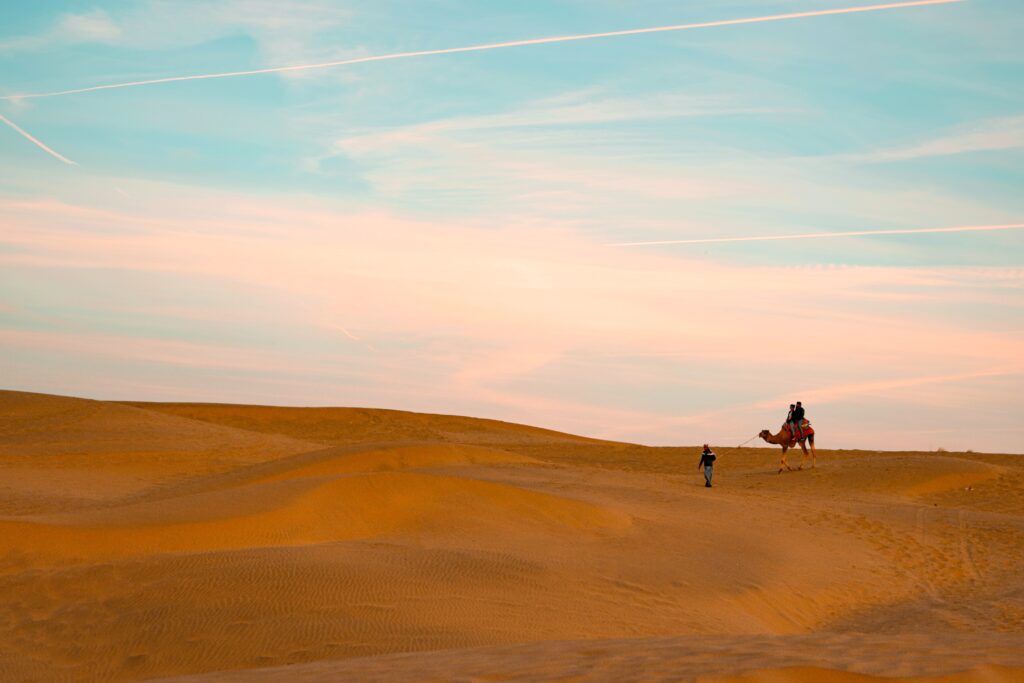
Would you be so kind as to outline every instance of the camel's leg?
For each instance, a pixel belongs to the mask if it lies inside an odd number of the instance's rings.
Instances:
[[[803,469],[805,461],[808,455],[807,447],[806,447],[805,443],[802,439],[799,444],[802,451],[801,460],[798,469],[801,470]]]
[[[786,456],[787,448],[786,446],[782,446],[782,454],[780,466],[779,473],[782,473],[784,469],[792,472],[792,468],[787,462]]]
[[[809,436],[808,441],[810,446],[812,457],[812,468],[816,468],[816,451],[814,443],[814,436],[813,434]]]

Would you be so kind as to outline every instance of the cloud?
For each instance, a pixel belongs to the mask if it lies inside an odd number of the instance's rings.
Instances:
[[[321,142],[326,151],[309,158],[306,168],[333,177],[332,158],[346,159],[339,181],[350,182],[354,174],[371,189],[370,196],[391,205],[502,220],[513,214],[519,219],[562,220],[589,227],[609,242],[637,242],[636,234],[649,235],[648,242],[686,238],[716,240],[729,233],[758,238],[829,231],[850,232],[849,207],[856,207],[859,221],[895,230],[972,221],[1001,225],[1021,220],[996,204],[883,179],[842,161],[765,157],[725,146],[733,127],[724,134],[704,134],[724,117],[746,117],[735,127],[786,123],[789,112],[772,100],[697,95],[668,91],[613,97],[593,89],[525,103],[492,114],[452,117],[403,126],[338,134],[337,116],[305,116],[297,123],[308,137]],[[616,126],[618,122],[662,121],[671,118],[674,131],[651,125]],[[755,217],[752,234],[735,218],[741,214]],[[893,216],[907,217],[894,225]]]
[[[61,16],[54,31],[54,39],[73,42],[87,42],[110,43],[115,42],[121,35],[121,31],[106,12],[98,9],[82,14],[66,14]]]
[[[789,356],[787,339],[747,339],[771,322],[776,300],[795,290],[808,293],[799,315],[826,320],[820,330],[806,330],[807,339],[817,343],[800,353],[810,359],[857,351],[902,357],[894,338],[924,356],[977,359],[1010,352],[1016,346],[976,331],[949,331],[918,316],[911,322],[888,316],[870,293],[931,290],[934,300],[977,279],[976,271],[959,269],[813,268],[730,266],[648,252],[621,252],[607,249],[565,229],[511,225],[482,230],[462,225],[405,220],[388,214],[299,211],[252,200],[243,208],[225,199],[225,209],[203,202],[174,210],[163,195],[159,217],[46,202],[9,202],[0,204],[4,243],[21,248],[5,257],[7,262],[70,267],[96,267],[203,274],[281,290],[305,300],[321,301],[320,311],[348,312],[346,328],[369,342],[377,334],[479,335],[486,344],[517,338],[519,328],[544,337],[551,348],[566,349],[596,338],[614,345],[626,341],[634,353],[681,351],[695,357],[728,358],[731,354],[759,349],[758,357]],[[667,309],[688,310],[701,326],[663,315]],[[866,326],[881,332],[866,339],[855,332]],[[142,191],[133,190],[147,206],[156,206]],[[839,297],[845,301],[842,310],[833,310]],[[712,333],[717,325],[731,329]],[[249,216],[262,215],[262,224]]]
[[[112,43],[122,35],[120,29],[106,12],[96,9],[82,13],[67,13],[60,15],[52,26],[40,35],[15,37],[0,43],[0,51],[23,51],[44,49],[57,43],[64,44],[95,43]]]
[[[73,335],[62,332],[0,329],[0,344],[12,347],[22,347],[30,349],[55,351],[60,353],[110,357],[178,366],[237,370],[244,369],[252,370],[263,369],[278,373],[299,372],[307,370],[306,366],[296,363],[286,353],[274,353],[237,346],[229,347],[136,336],[102,334],[77,332]]]
[[[880,163],[973,153],[1024,149],[1024,116],[1012,116],[988,119],[959,126],[936,138],[907,146],[880,150],[863,154],[849,155],[842,158],[857,162]]]
[[[326,69],[365,63],[483,51],[648,34],[803,19],[808,18],[958,3],[964,0],[912,0],[910,1],[753,17],[582,34],[527,39],[438,49],[365,56],[313,63],[288,65],[257,69],[164,77],[40,93],[30,93],[8,96],[1,99],[56,97],[105,90],[140,87],[176,82],[228,78],[270,74],[283,74]]]
[[[988,232],[1024,229],[1024,222],[1014,224],[962,226],[935,228],[918,228],[883,230],[826,232],[783,235],[752,236],[744,237],[727,237],[616,243],[605,245],[612,247],[625,247],[671,245],[686,245],[743,242],[815,239],[856,237],[861,236],[878,236],[920,234],[979,232]]]
[[[49,201],[0,201],[0,265],[31,279],[34,298],[52,296],[59,304],[42,310],[76,307],[76,315],[25,325],[12,316],[0,341],[21,364],[32,352],[103,357],[102,372],[130,372],[142,382],[141,368],[170,387],[158,367],[187,367],[215,374],[222,367],[235,375],[216,374],[216,385],[257,402],[310,402],[295,386],[288,395],[267,392],[267,377],[319,381],[318,400],[488,415],[597,434],[667,443],[682,429],[726,436],[762,421],[769,397],[798,392],[822,405],[860,395],[888,396],[930,377],[983,381],[989,369],[1013,366],[1024,353],[1024,341],[997,320],[962,323],[995,290],[1016,301],[1022,284],[1019,268],[806,268],[729,265],[698,257],[641,250],[612,250],[567,226],[507,223],[480,228],[465,224],[411,220],[380,212],[355,211],[306,197],[299,203],[119,180],[133,199],[117,210]],[[117,291],[134,291],[141,276],[158,283],[171,276],[208,292],[202,314],[190,315],[185,302],[163,300],[159,320],[181,317],[180,332],[194,331],[195,339],[130,335],[106,323],[117,310],[130,322],[137,315]],[[217,317],[209,305],[265,307],[270,295],[276,301],[302,304],[275,307],[273,343],[209,343],[207,329]],[[109,282],[99,315],[82,296],[70,301],[53,272],[86,273]],[[660,393],[693,397],[700,409],[670,409],[678,397],[646,405],[639,399]],[[136,365],[116,370],[120,351]],[[215,297],[219,283],[231,283],[232,291]],[[326,340],[310,348],[308,338],[318,335]],[[937,379],[930,388],[955,384]],[[787,305],[798,292],[799,307]]]
[[[1014,376],[1024,373],[1024,363],[1017,362],[1009,365],[967,372],[892,378],[866,382],[859,382],[822,387],[809,387],[797,392],[805,402],[820,405],[842,401],[851,397],[885,397],[895,390],[940,384],[964,382],[968,380]],[[755,407],[770,408],[784,403],[785,397],[779,396],[772,399],[758,402]]]
[[[338,134],[337,116],[306,115],[296,123],[312,140],[320,140],[326,151],[307,158],[304,168],[330,176],[332,159],[341,158],[357,162],[358,173],[379,198],[403,203],[415,201],[443,203],[447,210],[469,203],[500,215],[541,216],[548,222],[558,215],[573,220],[584,214],[600,214],[608,207],[630,214],[631,225],[643,225],[662,204],[750,194],[755,183],[730,172],[716,173],[703,163],[681,164],[678,157],[664,158],[648,149],[664,138],[651,139],[650,126],[631,131],[615,124],[738,116],[776,115],[783,112],[769,104],[753,104],[730,97],[705,96],[669,91],[611,97],[598,88],[567,92],[487,114],[442,118],[414,124]]]
[[[471,116],[456,116],[404,126],[346,135],[334,142],[336,150],[357,154],[379,153],[403,146],[431,143],[444,135],[514,129],[579,127],[588,125],[746,114],[783,113],[779,108],[742,104],[729,97],[695,95],[681,92],[664,91],[629,97],[609,97],[595,88],[568,92],[552,97],[528,103],[518,108],[495,113]],[[563,135],[565,131],[559,130],[557,135]]]
[[[229,36],[244,35],[254,39],[264,59],[271,63],[300,61],[338,52],[322,37],[347,23],[350,11],[331,1],[306,0],[300,5],[283,5],[272,0],[214,0],[185,6],[176,0],[143,0],[128,4],[111,13],[98,9],[81,13],[66,13],[58,16],[50,27],[40,34],[14,38],[0,44],[0,50],[13,51],[51,50],[56,46],[84,44],[104,44],[140,50],[164,50],[190,47]]]

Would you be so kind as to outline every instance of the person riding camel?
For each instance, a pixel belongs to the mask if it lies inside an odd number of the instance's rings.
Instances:
[[[790,404],[784,424],[788,427],[790,432],[791,436],[794,434],[793,427],[793,416],[796,406],[795,404]]]
[[[804,420],[805,412],[801,402],[797,401],[791,415],[792,420],[791,425],[791,434],[795,440],[803,439],[803,432],[802,425]]]

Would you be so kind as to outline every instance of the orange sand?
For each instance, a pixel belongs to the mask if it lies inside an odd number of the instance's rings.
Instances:
[[[651,448],[606,442],[488,420],[365,409],[309,409],[189,404],[114,403],[0,391],[0,681],[133,681],[160,678],[188,681],[694,680],[751,682],[862,681],[898,676],[945,683],[1024,680],[1024,460],[1021,456],[823,451],[815,470],[775,475],[776,450],[720,448],[715,489],[704,489],[695,448]]]

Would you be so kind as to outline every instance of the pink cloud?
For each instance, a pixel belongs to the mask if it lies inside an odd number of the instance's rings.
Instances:
[[[123,335],[57,331],[39,331],[0,329],[0,344],[9,347],[20,347],[41,351],[109,357],[171,365],[204,368],[246,369],[251,370],[272,369],[276,372],[292,372],[305,371],[308,367],[296,361],[290,354],[261,351],[239,346],[229,347],[194,343],[147,337],[135,337]]]
[[[749,349],[754,335],[762,356],[785,355],[789,339],[761,333],[776,328],[777,302],[790,291],[806,292],[806,302],[787,319],[809,343],[801,353],[813,356],[855,350],[882,355],[912,344],[918,352],[967,359],[1006,356],[1019,348],[1016,341],[982,331],[952,330],[923,318],[908,321],[871,313],[872,306],[855,306],[860,296],[870,301],[873,292],[932,287],[937,298],[977,277],[974,272],[873,268],[832,269],[726,266],[659,254],[613,253],[568,233],[553,234],[537,229],[495,229],[487,232],[459,226],[411,222],[380,214],[331,215],[305,211],[264,214],[264,225],[251,234],[245,217],[209,216],[186,233],[189,220],[170,218],[165,223],[123,215],[51,204],[7,205],[3,241],[27,248],[27,252],[4,256],[6,262],[135,269],[211,275],[253,285],[270,286],[312,302],[326,323],[351,331],[371,328],[384,335],[411,330],[479,335],[486,340],[514,337],[519,329],[544,334],[552,347],[567,348],[599,338],[606,343],[628,343],[634,351],[725,358]],[[103,222],[107,232],[81,231],[81,223]],[[108,232],[116,226],[142,226],[138,232]],[[686,316],[665,317],[666,310],[688,311]],[[877,331],[865,337],[856,333],[864,328]]]
[[[229,281],[301,303],[276,323],[283,329],[337,330],[339,346],[313,354],[122,337],[96,331],[75,334],[4,329],[0,342],[5,347],[134,359],[140,362],[208,368],[225,367],[266,374],[350,378],[366,400],[397,401],[392,407],[484,406],[486,414],[600,435],[678,440],[678,432],[698,426],[707,433],[731,434],[786,399],[766,390],[771,374],[798,363],[806,377],[804,388],[785,382],[820,405],[866,395],[888,396],[909,388],[984,379],[995,368],[1014,368],[1024,354],[1024,339],[997,326],[968,325],[916,310],[914,301],[945,302],[950,294],[981,300],[999,290],[1014,298],[1022,286],[1020,269],[899,268],[735,266],[674,254],[611,250],[563,225],[509,224],[490,228],[409,220],[382,213],[351,212],[322,203],[297,210],[282,201],[149,187],[131,189],[143,210],[110,210],[45,201],[0,203],[0,243],[19,247],[0,254],[0,264],[22,267],[95,268],[175,274]],[[738,398],[722,408],[677,417],[517,388],[518,379],[536,376],[580,354],[604,359],[627,374],[635,359],[649,359],[658,367],[694,366],[753,369],[758,385],[730,388]],[[340,362],[366,350],[359,341],[378,350],[372,361]],[[794,292],[802,292],[799,308],[789,306]],[[879,291],[898,298],[879,301]]]

